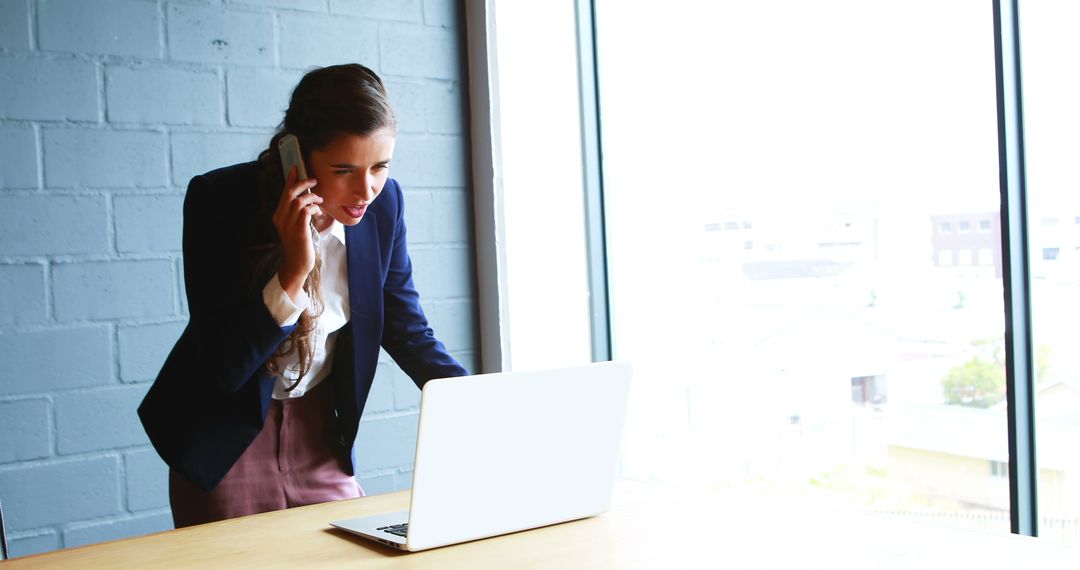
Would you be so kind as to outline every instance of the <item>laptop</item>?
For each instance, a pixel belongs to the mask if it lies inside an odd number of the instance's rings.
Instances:
[[[404,551],[420,551],[598,515],[609,510],[617,471],[620,443],[629,394],[631,367],[624,362],[604,362],[569,368],[489,374],[429,380],[422,391],[410,510],[330,522],[332,526]]]

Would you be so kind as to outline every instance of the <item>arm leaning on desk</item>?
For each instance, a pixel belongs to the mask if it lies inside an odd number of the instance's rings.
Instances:
[[[1080,558],[1080,550],[1028,537],[956,530],[867,515],[795,508],[742,493],[697,492],[644,483],[620,482],[612,511],[603,516],[417,553],[401,553],[329,527],[328,521],[408,509],[409,493],[401,492],[260,514],[146,536],[59,551],[0,562],[0,570],[67,567],[74,568],[344,568],[527,568],[620,568],[859,568],[1044,568],[1074,567]]]

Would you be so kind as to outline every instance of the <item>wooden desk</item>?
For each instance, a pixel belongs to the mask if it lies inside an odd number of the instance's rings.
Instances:
[[[317,567],[514,569],[631,568],[675,570],[681,568],[917,568],[1080,568],[1080,550],[1028,537],[963,531],[822,508],[793,507],[775,497],[735,493],[695,492],[642,483],[621,482],[617,490],[613,510],[604,516],[418,553],[401,553],[329,527],[327,521],[408,508],[408,491],[298,508],[0,562],[0,569],[47,568],[313,568]]]

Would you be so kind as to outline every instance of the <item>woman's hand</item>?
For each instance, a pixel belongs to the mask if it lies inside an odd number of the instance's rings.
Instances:
[[[320,212],[319,204],[323,201],[321,197],[309,190],[316,185],[316,179],[297,180],[297,170],[294,166],[290,172],[280,199],[272,219],[282,243],[282,263],[277,275],[282,287],[292,300],[298,299],[304,283],[315,264],[316,254],[312,237],[311,224],[312,216]]]

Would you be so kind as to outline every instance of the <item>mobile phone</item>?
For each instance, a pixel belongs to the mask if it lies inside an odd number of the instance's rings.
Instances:
[[[293,166],[297,166],[298,180],[306,180],[308,176],[302,157],[298,140],[296,136],[292,134],[287,134],[279,140],[278,147],[283,169],[283,179],[287,180],[290,172]],[[310,225],[313,239],[315,244],[319,244],[319,234],[315,227],[313,218]],[[312,193],[309,187],[304,193]]]
[[[278,147],[283,169],[283,177],[286,181],[293,166],[297,166],[298,180],[303,180],[308,178],[305,166],[303,162],[299,144],[297,137],[292,134],[287,134],[279,140]]]

